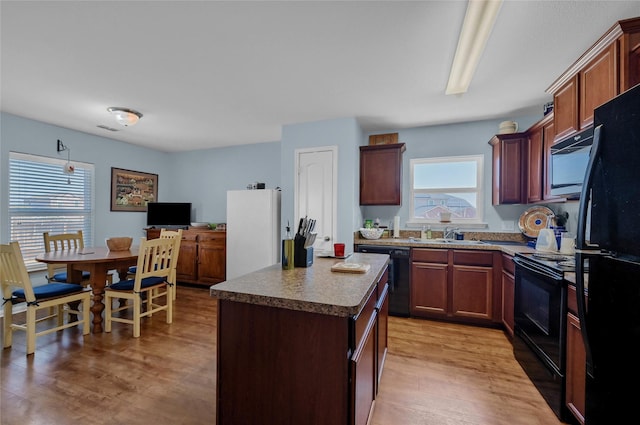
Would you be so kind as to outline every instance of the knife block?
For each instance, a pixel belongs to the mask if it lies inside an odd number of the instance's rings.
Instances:
[[[306,238],[296,235],[295,239],[294,262],[295,267],[310,267],[313,263],[313,247],[303,248],[306,242]]]

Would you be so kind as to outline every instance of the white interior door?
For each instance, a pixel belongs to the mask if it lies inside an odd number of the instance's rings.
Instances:
[[[295,224],[292,224],[292,231],[296,232],[300,218],[308,217],[317,221],[314,231],[318,235],[314,244],[314,250],[318,251],[333,250],[333,242],[336,236],[337,196],[337,146],[296,150],[296,167],[297,173],[294,203],[296,210]]]

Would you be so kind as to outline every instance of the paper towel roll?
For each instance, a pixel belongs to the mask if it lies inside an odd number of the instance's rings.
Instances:
[[[400,218],[399,216],[395,216],[394,218],[393,235],[394,238],[399,238],[400,234]]]

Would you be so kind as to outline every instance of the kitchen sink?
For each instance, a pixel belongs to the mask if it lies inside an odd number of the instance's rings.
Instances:
[[[440,238],[430,239],[425,240],[414,238],[412,242],[428,244],[446,244],[469,245],[476,245],[485,244],[485,242],[476,240],[460,240]]]

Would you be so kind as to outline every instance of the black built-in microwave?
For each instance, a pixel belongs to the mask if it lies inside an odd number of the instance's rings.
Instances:
[[[551,162],[550,166],[551,190],[551,195],[564,197],[570,199],[578,199],[581,191],[589,158],[590,151],[593,140],[593,127],[591,127],[554,144],[551,148]]]

